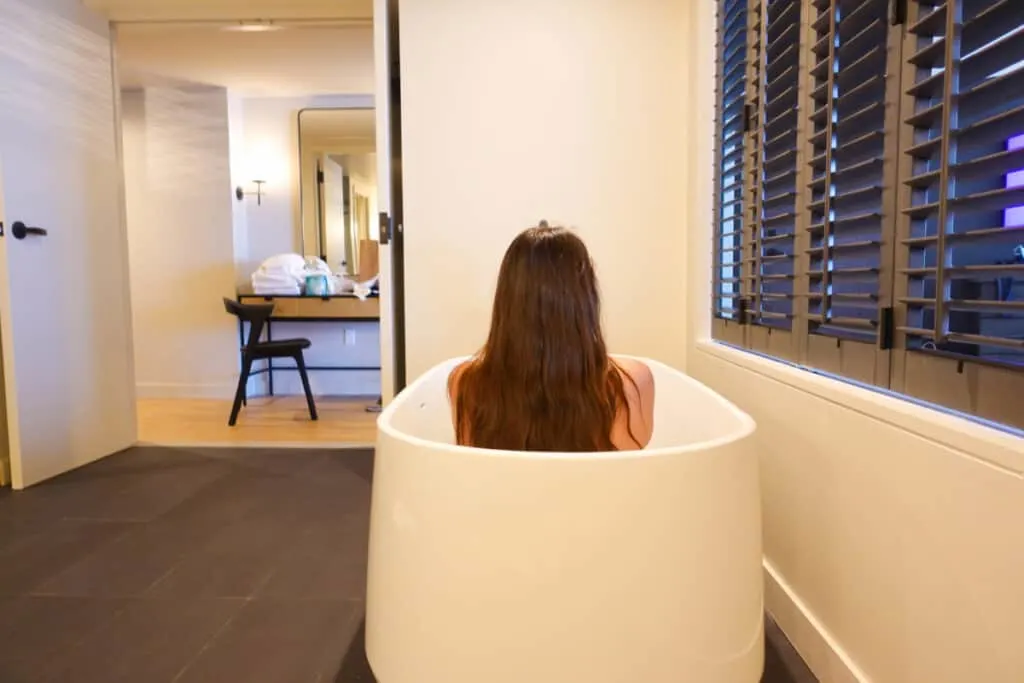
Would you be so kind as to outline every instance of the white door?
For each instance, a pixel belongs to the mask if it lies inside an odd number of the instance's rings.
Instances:
[[[84,8],[78,0],[0,0],[0,216],[5,230],[0,242],[0,324],[10,444],[11,473],[14,488],[25,487],[133,445],[136,431],[126,240],[110,27],[107,21]],[[20,224],[47,231],[17,239],[15,233]]]

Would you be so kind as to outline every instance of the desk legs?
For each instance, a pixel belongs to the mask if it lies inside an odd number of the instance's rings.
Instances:
[[[274,396],[274,375],[273,358],[267,358],[268,376],[268,387],[270,397]],[[272,341],[272,324],[269,318],[266,322],[266,328],[267,340],[268,342]]]

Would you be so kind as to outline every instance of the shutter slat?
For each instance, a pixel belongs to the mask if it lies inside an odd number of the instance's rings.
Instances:
[[[916,35],[926,37],[934,35],[937,31],[941,31],[945,24],[947,7],[946,2],[923,16],[907,30]]]
[[[944,336],[950,341],[1013,349],[1024,349],[1024,339],[1015,339],[991,336],[951,332]],[[921,337],[928,339],[934,339],[935,335],[933,330],[910,327],[900,326],[898,330],[909,335]]]
[[[880,240],[868,240],[866,241],[843,243],[841,242],[833,244],[827,247],[823,246],[814,247],[807,249],[807,253],[821,253],[827,249],[832,251],[851,250],[867,249],[879,247],[884,243]]]
[[[1007,188],[974,193],[960,197],[950,197],[947,202],[954,213],[969,211],[987,211],[995,209],[1003,209],[1018,205],[1024,205],[1024,187],[1018,188]],[[904,209],[904,213],[916,218],[924,217],[938,210],[939,202],[932,202]]]
[[[800,3],[794,2],[788,2],[786,8],[773,19],[770,20],[767,29],[769,34],[777,33],[784,22],[793,22],[794,18],[794,11],[798,9]]]
[[[929,69],[941,66],[944,60],[946,40],[944,37],[937,41],[929,44],[912,55],[908,61],[912,64],[923,69]]]
[[[782,193],[770,196],[766,196],[763,200],[763,205],[768,205],[777,203],[788,200],[792,201],[796,199],[797,193],[794,191],[787,191]]]
[[[877,53],[872,49],[865,54],[853,60],[847,65],[842,67],[836,77],[836,81],[840,88],[848,88],[854,86],[862,80],[880,69],[884,70],[884,60],[879,58],[881,52]]]
[[[1024,91],[1024,67],[998,77],[991,77],[972,87],[965,88],[962,80],[957,103],[958,115],[957,119],[960,125],[969,125],[975,121],[987,119],[994,113],[1002,111],[1015,101],[1021,104]],[[1024,34],[1019,42],[1024,43]]]
[[[944,73],[940,73],[929,75],[913,85],[907,91],[911,96],[921,98],[930,99],[941,95],[944,87]]]
[[[1009,240],[1021,240],[1024,236],[1017,236],[1016,233],[1024,233],[1024,224],[1015,226],[1004,226],[976,229],[960,233],[947,233],[945,237],[947,242],[968,241],[975,241],[979,244],[995,241],[1002,242]],[[928,235],[924,236],[913,237],[902,240],[904,244],[915,246],[932,244],[938,240],[937,235]]]
[[[864,302],[866,303],[877,302],[878,298],[878,294],[864,293],[834,293],[828,296],[834,299],[840,299],[847,300],[851,302]],[[811,299],[819,299],[827,295],[820,293],[810,293],[806,296]]]
[[[795,135],[796,129],[796,122],[792,121],[790,126],[772,137],[765,142],[766,148],[775,148],[784,144]],[[794,120],[796,118],[796,111],[791,112],[791,116]]]
[[[871,22],[876,17],[885,18],[885,8],[881,7],[881,15],[879,11],[880,6],[876,2],[858,0],[849,3],[853,9],[845,7],[840,3],[842,18],[837,27],[840,35],[841,40],[847,39],[850,35],[855,34]]]
[[[1024,263],[1019,264],[996,264],[953,267],[947,266],[944,270],[946,276],[956,279],[961,279],[981,277],[1015,277],[1024,274]],[[903,268],[900,272],[917,277],[921,277],[930,275],[934,276],[938,270],[934,267],[920,267],[918,268]]]
[[[1017,311],[1024,311],[1024,301],[1020,300],[1012,301],[986,300],[964,300],[954,299],[946,301],[946,305],[949,310],[992,312]],[[929,306],[934,303],[934,299],[926,298],[903,297],[899,302],[919,306]]]
[[[1001,0],[990,5],[973,16],[968,15],[966,11],[961,31],[961,59],[969,54],[998,39],[1020,25],[1021,0]],[[968,3],[969,9],[977,8],[980,3]]]
[[[906,123],[915,127],[922,127],[929,128],[935,125],[943,114],[944,108],[944,103],[940,103],[926,107],[905,120]]]
[[[877,58],[884,55],[883,51],[878,50],[880,40],[884,42],[887,27],[885,21],[881,18],[873,18],[865,11],[861,16],[871,21],[861,28],[854,29],[849,23],[849,17],[843,19],[840,23],[841,28],[849,28],[853,34],[849,36],[843,36],[841,32],[839,45],[836,52],[840,58],[840,65],[848,59],[869,56]],[[867,2],[862,7],[876,7],[877,3]]]

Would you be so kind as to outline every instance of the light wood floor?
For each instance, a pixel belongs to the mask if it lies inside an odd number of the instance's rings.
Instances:
[[[375,404],[376,398],[317,398],[318,422],[310,421],[304,398],[289,396],[253,399],[242,409],[236,427],[227,426],[231,401],[195,399],[142,399],[138,400],[139,439],[142,444],[205,446],[229,445],[240,446],[269,445],[295,447],[334,445],[339,446],[372,446],[376,440],[376,413],[365,412],[366,407]]]

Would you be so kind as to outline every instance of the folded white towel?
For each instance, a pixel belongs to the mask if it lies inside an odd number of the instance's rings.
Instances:
[[[256,282],[261,282],[267,285],[281,283],[288,283],[289,287],[293,285],[301,288],[305,280],[305,259],[297,254],[281,254],[267,258],[252,275],[252,280],[255,288]]]
[[[261,283],[269,285],[280,284],[288,286],[299,285],[304,279],[300,281],[299,279],[294,277],[274,274],[269,274],[258,271],[251,276],[251,281],[255,286],[255,283]]]
[[[291,287],[279,285],[266,285],[254,284],[253,289],[253,294],[260,296],[297,296],[301,294],[301,289],[296,285]]]

